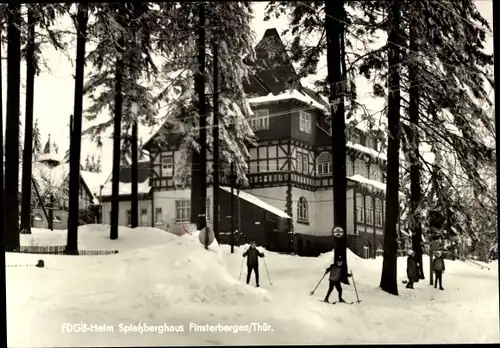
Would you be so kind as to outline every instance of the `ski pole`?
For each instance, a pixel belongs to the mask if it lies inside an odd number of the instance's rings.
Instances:
[[[466,262],[468,262],[479,267],[481,267],[481,269],[485,268],[489,270],[491,270],[486,266],[482,265],[469,259],[466,259]]]
[[[242,257],[241,265],[240,268],[240,272],[239,279],[241,282],[242,271],[243,269],[244,257]]]
[[[316,286],[311,292],[310,295],[313,295],[316,290],[320,284],[323,280],[326,275],[326,273],[324,273],[322,277]]]
[[[357,301],[355,302],[359,303],[361,302],[359,298],[355,282],[354,276],[351,271],[351,276],[353,281],[353,285],[355,290],[355,295],[356,293]]]
[[[268,276],[270,285],[272,285],[272,283],[268,269],[266,260],[267,259],[263,258],[266,271],[266,272]]]

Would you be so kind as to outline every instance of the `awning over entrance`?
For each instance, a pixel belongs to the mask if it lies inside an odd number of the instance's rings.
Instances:
[[[283,211],[273,206],[254,196],[241,190],[239,192],[239,198],[242,199],[259,207],[282,218],[291,219],[291,217]],[[220,188],[225,191],[229,193],[232,191],[229,187],[221,186]],[[236,188],[233,195],[238,196]]]

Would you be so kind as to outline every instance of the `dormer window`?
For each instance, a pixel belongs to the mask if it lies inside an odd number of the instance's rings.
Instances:
[[[310,113],[302,111],[300,111],[299,114],[299,130],[304,133],[311,134],[312,130],[312,117]]]
[[[254,116],[253,116],[248,119],[249,123],[249,124],[253,130],[265,130],[269,129],[269,110],[267,109],[260,109],[254,111]]]

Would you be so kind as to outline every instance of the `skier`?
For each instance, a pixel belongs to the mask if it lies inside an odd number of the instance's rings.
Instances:
[[[244,257],[248,256],[247,261],[247,279],[246,283],[249,284],[252,271],[253,270],[255,274],[256,283],[256,287],[259,287],[259,271],[258,266],[259,268],[258,258],[260,257],[264,257],[264,253],[260,252],[256,247],[255,242],[252,242],[250,245],[249,249],[248,249],[243,253],[243,257]]]
[[[435,287],[436,289],[437,285],[437,284],[439,280],[439,288],[440,290],[444,290],[442,286],[442,276],[445,270],[445,265],[444,260],[442,254],[438,251],[432,263],[432,268],[434,272],[435,276],[434,288]]]
[[[337,289],[338,293],[339,302],[345,302],[342,296],[342,289],[341,282],[342,278],[346,277],[350,277],[353,275],[347,272],[346,267],[343,267],[343,261],[344,260],[340,259],[333,263],[326,269],[325,274],[330,272],[329,279],[329,286],[324,302],[329,302],[329,297],[334,287]]]
[[[418,281],[418,263],[415,258],[415,253],[412,249],[408,251],[407,264],[407,270],[408,282],[405,288],[414,289],[413,284]]]

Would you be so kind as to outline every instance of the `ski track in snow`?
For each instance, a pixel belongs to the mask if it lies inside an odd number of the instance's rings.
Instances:
[[[272,344],[456,343],[500,342],[497,263],[491,263],[489,271],[466,262],[448,261],[443,280],[444,291],[430,287],[428,278],[417,283],[413,291],[404,286],[406,258],[398,258],[398,280],[399,296],[389,295],[378,288],[382,259],[364,260],[349,252],[348,265],[353,273],[361,303],[350,305],[321,303],[329,284],[326,277],[311,297],[310,293],[331,261],[331,253],[315,258],[309,258],[265,252],[266,259],[260,262],[260,288],[256,288],[254,274],[247,286],[245,264],[239,281],[243,248],[236,248],[232,255],[228,246],[213,246],[207,251],[201,246],[196,235],[179,237],[154,228],[120,229],[119,240],[111,241],[107,238],[108,227],[100,225],[89,225],[79,228],[79,244],[81,249],[118,249],[121,253],[107,256],[61,256],[6,253],[6,264],[35,264],[37,259],[44,259],[47,268],[25,267],[7,268],[8,344],[15,347],[68,346],[229,345]],[[190,323],[205,324],[241,325],[256,323],[272,325],[273,330],[265,332],[200,332],[189,330]],[[21,235],[22,245],[65,244],[66,231],[37,230],[30,236]],[[123,333],[119,331],[119,324],[143,323],[154,325],[184,325],[184,332]],[[60,328],[62,323],[113,324],[114,332],[88,333],[64,333]],[[357,301],[351,278],[351,285],[343,285],[345,301]],[[330,296],[330,302],[338,300],[335,289]],[[266,264],[273,284],[269,284]]]

